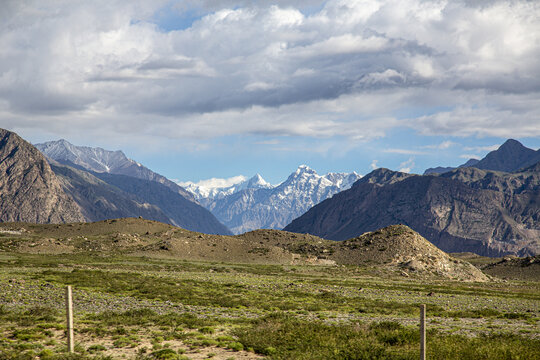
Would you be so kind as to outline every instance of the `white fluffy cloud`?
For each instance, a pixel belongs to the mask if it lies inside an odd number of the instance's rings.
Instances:
[[[171,2],[123,1],[12,1],[3,2],[0,17],[0,125],[10,128],[42,128],[60,134],[73,127],[86,128],[92,135],[137,133],[180,139],[242,134],[321,137],[344,136],[359,140],[383,136],[390,128],[406,125],[426,135],[488,136],[515,137],[540,136],[540,21],[540,4],[534,1],[354,0],[330,0],[312,12],[303,12],[300,3],[282,1],[272,6],[239,1],[233,2],[178,3],[171,8],[187,12],[192,5],[210,11],[183,30],[164,31],[153,16]]]
[[[178,182],[179,185],[187,187],[191,185],[194,185],[198,187],[202,187],[210,190],[218,188],[226,188],[240,183],[248,179],[242,175],[232,177],[228,178],[213,178],[209,179],[201,180],[197,182]]]
[[[408,160],[403,162],[398,166],[400,172],[409,173],[410,173],[415,166],[414,158],[409,158]]]

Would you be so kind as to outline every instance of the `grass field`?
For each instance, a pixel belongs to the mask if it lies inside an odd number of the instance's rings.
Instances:
[[[391,276],[373,276],[370,269],[353,266],[322,266],[254,265],[183,261],[137,257],[113,257],[78,255],[40,255],[0,253],[0,359],[105,359],[109,358],[168,359],[417,359],[419,351],[418,304],[427,303],[428,359],[540,359],[540,282],[507,282],[472,283],[413,279]],[[72,284],[74,300],[76,352],[71,355],[66,354],[64,288]]]

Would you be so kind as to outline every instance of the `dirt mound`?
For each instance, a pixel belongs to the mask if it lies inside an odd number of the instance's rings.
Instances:
[[[488,277],[477,268],[465,261],[450,256],[432,244],[416,232],[404,225],[394,225],[376,231],[367,233],[355,238],[343,241],[326,240],[309,234],[301,234],[284,231],[272,230],[258,230],[237,236],[252,241],[258,241],[260,245],[270,245],[280,247],[292,253],[297,254],[311,263],[358,265],[376,266],[388,270],[397,271],[404,276],[415,276],[422,277],[429,276],[468,281],[489,281]]]
[[[405,277],[412,274],[424,276],[430,275],[458,280],[475,281],[487,281],[488,277],[470,263],[452,257],[436,247],[416,232],[404,225],[393,225],[376,231],[367,233],[355,238],[338,243],[335,253],[331,256],[339,263],[356,264],[379,264],[389,268],[400,269]]]
[[[512,257],[506,257],[498,262],[484,266],[482,270],[490,275],[505,279],[512,279],[530,281],[540,281],[540,255],[522,258]]]

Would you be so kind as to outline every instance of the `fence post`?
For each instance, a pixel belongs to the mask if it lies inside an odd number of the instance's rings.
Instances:
[[[74,341],[73,318],[73,314],[72,295],[72,291],[71,286],[67,286],[66,291],[66,302],[67,324],[67,345],[69,354],[74,352]]]
[[[426,329],[425,325],[426,305],[421,303],[420,308],[420,360],[425,360],[426,358]]]

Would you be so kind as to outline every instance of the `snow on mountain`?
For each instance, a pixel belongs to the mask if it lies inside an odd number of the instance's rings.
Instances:
[[[219,179],[213,178],[195,183],[191,182],[179,182],[178,184],[182,186],[193,194],[197,200],[204,204],[208,204],[213,201],[233,194],[243,190],[249,189],[272,188],[273,186],[267,182],[258,174],[249,179],[242,175],[241,175],[226,179]]]
[[[141,165],[134,161],[126,157],[122,151],[110,151],[99,148],[95,148],[83,146],[76,146],[63,139],[59,140],[34,145],[44,154],[50,158],[60,162],[70,162],[87,170],[98,172],[115,173],[116,170],[134,165],[140,167]]]
[[[59,140],[34,145],[46,156],[60,163],[99,173],[108,173],[120,175],[124,175],[146,180],[154,181],[162,184],[186,198],[192,201],[195,200],[192,194],[177,184],[163,176],[154,172],[137,162],[129,158],[121,151],[110,151],[105,149],[74,145],[63,139]]]
[[[222,222],[236,234],[260,228],[280,229],[318,203],[343,190],[350,188],[361,176],[356,173],[331,173],[321,176],[314,170],[305,165],[301,165],[282,183],[274,187],[267,183],[257,174],[252,178],[218,191],[209,192],[209,197],[197,199],[206,207]]]

